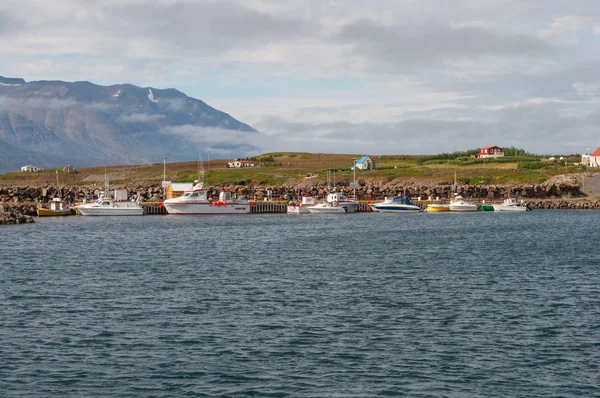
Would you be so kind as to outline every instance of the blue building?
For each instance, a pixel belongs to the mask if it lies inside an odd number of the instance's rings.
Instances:
[[[362,156],[361,158],[356,161],[356,168],[359,170],[369,170],[374,169],[374,163],[370,157],[366,156]],[[351,168],[351,170],[354,170],[354,164]]]

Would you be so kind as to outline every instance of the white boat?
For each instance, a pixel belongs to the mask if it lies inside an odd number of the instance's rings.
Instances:
[[[234,199],[231,191],[221,191],[219,194],[219,199],[215,201],[209,200],[208,195],[208,189],[203,187],[203,183],[198,183],[190,190],[186,190],[182,196],[165,200],[163,204],[169,214],[246,214],[250,213],[250,201],[243,199]]]
[[[320,203],[314,206],[309,207],[308,209],[311,214],[344,214],[348,212],[347,208],[340,205],[335,205],[326,201],[325,203]]]
[[[388,198],[386,197],[383,202],[376,203],[370,204],[371,210],[378,212],[401,213],[417,213],[421,211],[421,208],[410,201],[410,198],[403,196],[394,196],[396,197]]]
[[[289,205],[287,208],[287,214],[310,214],[309,207],[315,206],[316,202],[312,196],[308,194],[303,194],[301,202],[299,202],[294,205]]]
[[[143,215],[143,207],[139,203],[128,201],[115,201],[109,197],[102,195],[94,202],[90,203],[82,204],[75,207],[78,213],[83,216],[139,216]]]
[[[457,195],[454,200],[450,203],[449,207],[451,212],[474,212],[478,210],[477,204],[471,202],[465,201],[463,197],[459,195]]]
[[[517,203],[513,198],[506,198],[502,204],[493,204],[494,211],[510,211],[514,212],[525,211],[532,211],[531,205],[522,203]]]
[[[341,207],[347,212],[349,213],[358,212],[359,202],[353,199],[347,198],[344,194],[340,193],[333,192],[328,194],[327,197],[326,202],[330,204],[335,207]]]

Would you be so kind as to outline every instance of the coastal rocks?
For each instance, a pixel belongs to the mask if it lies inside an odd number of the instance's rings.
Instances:
[[[29,215],[23,214],[18,208],[14,208],[7,205],[3,203],[0,203],[0,225],[15,224],[21,224],[34,223],[34,219]]]
[[[571,210],[600,210],[600,200],[572,199],[564,199],[562,200],[538,200],[530,201],[529,203],[534,209]]]

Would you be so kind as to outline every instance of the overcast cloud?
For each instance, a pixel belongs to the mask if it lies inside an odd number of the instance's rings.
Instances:
[[[383,154],[425,154],[469,149],[485,145],[518,146],[535,153],[577,153],[600,146],[600,1],[582,0],[567,3],[561,0],[464,0],[460,1],[406,0],[337,1],[315,0],[282,1],[262,0],[226,1],[178,0],[4,0],[0,4],[0,75],[35,80],[88,80],[98,84],[132,83],[136,85],[178,89],[253,126],[260,132],[248,140],[242,135],[227,133],[232,142],[212,142],[215,132],[199,133],[184,127],[164,133],[206,138],[199,145],[222,147],[241,144],[239,157],[270,151],[296,151]],[[130,122],[137,121],[138,115],[130,115]]]

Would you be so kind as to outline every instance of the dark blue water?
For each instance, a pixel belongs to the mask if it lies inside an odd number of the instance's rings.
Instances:
[[[258,215],[230,217],[153,216],[113,218],[76,217],[39,220],[36,224],[0,228],[0,396],[19,397],[113,396],[124,397],[153,396],[362,397],[385,396],[437,397],[583,397],[600,396],[600,251],[597,244],[600,228],[600,212],[536,211],[524,214],[352,214],[337,216]]]

